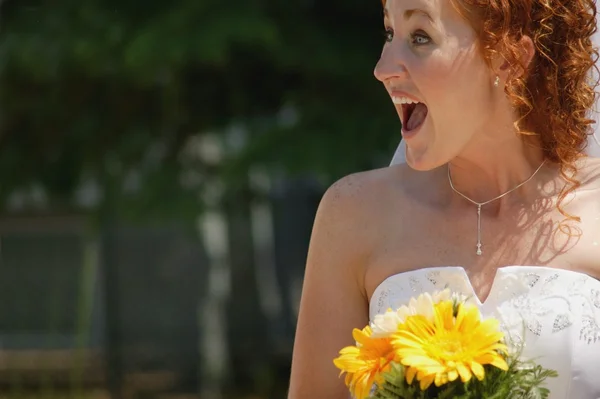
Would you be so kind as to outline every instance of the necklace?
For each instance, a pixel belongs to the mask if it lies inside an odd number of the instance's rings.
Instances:
[[[458,191],[454,186],[451,176],[450,172],[450,168],[448,165],[448,178],[450,186],[455,193],[456,193],[473,204],[477,206],[477,240],[476,253],[478,256],[482,255],[481,230],[481,210],[482,206],[486,205],[499,199],[511,193],[524,185],[533,179],[533,178],[539,171],[542,168],[546,161],[544,160],[528,179],[527,179],[513,188],[498,196],[487,201],[483,202],[477,202],[468,197],[464,194]]]

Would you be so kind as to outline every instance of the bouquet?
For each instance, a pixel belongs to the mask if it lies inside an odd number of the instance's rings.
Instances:
[[[469,303],[465,297],[454,295],[448,289],[432,295],[426,293],[410,300],[409,304],[396,310],[388,309],[386,313],[377,316],[372,323],[361,330],[355,328],[352,335],[357,345],[343,348],[333,364],[345,375],[345,382],[355,399],[414,399],[453,398],[470,399],[491,398],[505,399],[548,398],[549,390],[543,386],[545,379],[558,376],[555,371],[546,369],[535,363],[521,360],[519,345],[509,345],[506,341],[498,320],[491,318],[482,321],[478,307]]]

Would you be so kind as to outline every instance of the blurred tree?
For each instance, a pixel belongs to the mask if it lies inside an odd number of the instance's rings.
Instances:
[[[337,0],[328,1],[300,0],[173,0],[169,1],[99,0],[4,0],[0,5],[0,206],[11,192],[33,186],[43,187],[53,208],[72,207],[80,187],[97,187],[101,198],[99,215],[106,235],[112,237],[123,215],[148,219],[164,216],[194,222],[203,198],[215,196],[205,186],[223,179],[232,193],[227,201],[216,201],[232,220],[230,243],[235,252],[232,261],[234,295],[228,306],[230,329],[241,329],[245,311],[258,308],[258,294],[250,263],[244,261],[253,255],[242,243],[249,241],[248,204],[253,194],[248,188],[248,168],[258,164],[271,171],[318,175],[325,184],[349,172],[386,164],[399,140],[399,127],[384,89],[371,75],[384,40],[380,2]],[[114,241],[105,240],[107,281],[115,281]],[[243,333],[260,348],[266,327],[252,322]],[[119,297],[107,287],[107,312],[115,320],[119,318]],[[108,345],[119,355],[118,321],[109,322]],[[245,367],[251,352],[247,343],[240,342],[233,348]],[[236,370],[236,376],[243,379],[243,370]],[[208,151],[223,146],[224,152]],[[116,375],[112,384],[120,385]]]
[[[120,204],[134,205],[140,214],[168,209],[188,214],[198,206],[197,194],[207,176],[224,175],[230,182],[245,174],[248,167],[257,163],[280,167],[292,173],[316,172],[327,182],[351,171],[373,167],[377,155],[390,156],[399,137],[392,107],[372,74],[383,40],[380,4],[348,0],[324,2],[300,0],[234,0],[226,2],[214,0],[135,1],[129,0],[64,0],[58,3],[36,0],[6,0],[1,4],[0,67],[1,134],[0,139],[0,178],[3,195],[32,183],[41,184],[59,205],[71,202],[75,188],[83,181],[97,181],[103,187],[103,176],[118,180]],[[221,135],[228,149],[221,163],[214,164],[197,157],[183,157],[181,152],[192,136],[230,131],[244,133]],[[194,171],[196,178],[186,178],[186,169]]]

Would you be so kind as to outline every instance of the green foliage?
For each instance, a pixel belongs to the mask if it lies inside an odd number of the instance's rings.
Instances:
[[[406,383],[404,367],[394,362],[390,371],[384,375],[384,383],[379,386],[372,399],[482,399],[544,399],[548,397],[550,392],[543,384],[549,378],[554,378],[558,376],[557,371],[545,369],[539,365],[529,362],[519,361],[519,353],[508,358],[509,370],[504,371],[492,366],[485,366],[485,378],[481,381],[475,378],[466,383],[462,383],[459,379],[437,388],[433,383],[427,390],[423,391],[419,388],[419,384],[416,380],[411,384]]]
[[[140,200],[144,210],[192,208],[207,179],[199,179],[193,184],[181,184],[182,176],[193,170],[205,176],[235,180],[246,175],[248,168],[258,164],[293,173],[318,173],[328,182],[352,171],[386,164],[400,137],[396,114],[382,87],[371,75],[383,42],[380,3],[339,0],[327,2],[182,0],[141,2],[130,0],[69,0],[54,2],[6,0],[1,6],[0,67],[1,102],[0,175],[4,196],[35,181],[47,189],[53,198],[68,202],[82,180],[94,179],[103,184],[107,177],[119,181],[112,200],[136,210]],[[199,158],[192,164],[180,160],[191,136],[227,132],[233,125],[246,131],[245,145],[235,149],[227,145],[230,136],[221,135],[226,152],[218,166]],[[136,195],[127,194],[123,183],[132,173],[141,175]]]

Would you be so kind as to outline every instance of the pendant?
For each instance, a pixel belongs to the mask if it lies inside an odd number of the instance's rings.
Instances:
[[[476,254],[481,257],[482,253],[481,246],[482,248],[481,239],[481,206],[483,205],[478,205],[477,214],[478,215],[477,222],[477,249]]]

